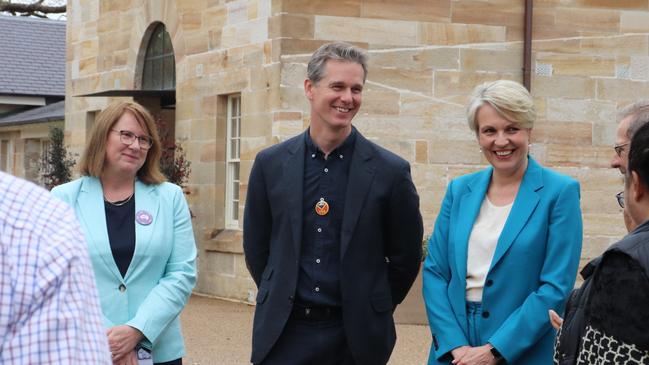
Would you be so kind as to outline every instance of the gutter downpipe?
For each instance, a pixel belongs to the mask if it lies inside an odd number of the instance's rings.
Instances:
[[[524,30],[524,49],[523,60],[524,64],[523,69],[523,83],[527,90],[531,92],[531,67],[532,45],[532,30],[533,8],[533,0],[525,0],[525,7]]]

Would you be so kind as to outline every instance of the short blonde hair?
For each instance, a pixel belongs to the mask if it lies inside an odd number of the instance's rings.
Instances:
[[[118,101],[110,104],[97,115],[94,125],[92,129],[80,162],[80,168],[81,174],[87,176],[100,177],[103,171],[105,159],[108,136],[115,123],[126,113],[130,113],[135,117],[139,124],[148,134],[152,139],[152,144],[148,152],[144,163],[137,173],[139,180],[146,184],[158,184],[167,180],[162,173],[159,165],[161,154],[161,143],[154,119],[148,110],[141,105],[135,102]]]
[[[504,118],[514,123],[518,123],[522,128],[533,128],[534,122],[536,118],[536,111],[533,100],[529,92],[520,84],[516,82],[508,80],[499,80],[491,82],[484,83],[474,88],[467,109],[467,118],[469,126],[473,132],[477,132],[478,128],[477,114],[480,107],[486,104],[490,105]]]

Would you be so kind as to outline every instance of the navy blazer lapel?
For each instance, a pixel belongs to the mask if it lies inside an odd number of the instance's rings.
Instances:
[[[455,229],[456,243],[451,249],[455,250],[456,267],[458,272],[458,277],[466,280],[468,249],[468,243],[473,226],[478,215],[483,201],[485,197],[491,179],[493,168],[489,167],[476,174],[472,181],[467,184],[468,192],[462,195],[458,211],[461,216]]]
[[[528,166],[521,183],[516,197],[511,210],[498,241],[495,253],[491,263],[490,270],[497,264],[507,251],[526,224],[529,218],[536,208],[540,200],[537,191],[543,187],[542,174],[542,168],[530,157],[528,157]]]
[[[291,220],[291,226],[294,249],[297,257],[300,257],[301,242],[302,238],[303,212],[303,183],[304,179],[305,135],[309,129],[302,134],[302,138],[296,138],[293,144],[288,146],[288,157],[284,163],[283,168],[283,176],[286,188],[285,193],[288,198],[287,204]]]
[[[372,145],[356,130],[356,139],[348,179],[344,207],[344,213],[341,231],[341,260],[343,259],[354,231],[366,197],[369,191],[375,173],[375,169],[371,161],[373,153]]]

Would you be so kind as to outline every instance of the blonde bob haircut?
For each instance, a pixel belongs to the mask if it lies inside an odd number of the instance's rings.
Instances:
[[[478,127],[477,113],[481,106],[488,104],[494,108],[499,115],[511,122],[519,124],[523,128],[533,128],[534,122],[536,118],[536,111],[533,100],[529,92],[520,84],[516,82],[508,80],[498,80],[496,81],[484,83],[473,89],[467,109],[467,118],[470,129],[477,133]]]
[[[118,120],[126,113],[130,113],[135,117],[139,124],[148,134],[152,139],[152,145],[148,151],[144,164],[137,172],[137,176],[139,180],[146,184],[159,184],[166,180],[160,169],[159,162],[161,155],[161,143],[153,117],[146,108],[136,102],[118,101],[110,104],[97,115],[94,125],[92,129],[80,162],[80,170],[81,174],[87,176],[100,177],[103,171],[105,160],[106,150],[106,146],[110,131]]]

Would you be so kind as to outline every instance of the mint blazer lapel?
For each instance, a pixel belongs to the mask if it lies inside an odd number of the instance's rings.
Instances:
[[[473,180],[467,184],[468,190],[461,198],[458,213],[457,225],[455,228],[455,245],[451,249],[455,250],[456,265],[458,276],[462,281],[466,281],[468,249],[468,242],[474,224],[485,196],[491,179],[493,168],[489,167],[477,173]]]
[[[341,231],[341,252],[340,259],[343,259],[352,237],[360,214],[374,177],[375,173],[375,168],[372,162],[373,152],[372,148],[369,142],[357,130],[355,145],[349,172],[344,207],[344,213]],[[372,229],[376,227],[368,227],[368,229]]]
[[[135,210],[136,214],[135,229],[136,242],[133,257],[129,265],[125,278],[126,282],[133,275],[134,269],[142,259],[151,245],[151,241],[156,228],[163,229],[173,229],[173,227],[157,227],[160,220],[159,211],[160,200],[157,193],[156,185],[147,185],[136,179],[135,186]],[[141,212],[148,213],[152,219],[151,223],[147,225],[138,222],[137,215]]]
[[[537,191],[543,187],[542,172],[541,166],[536,163],[534,159],[528,156],[528,166],[521,183],[518,192],[511,210],[499,239],[490,268],[493,269],[511,246],[516,238],[524,227],[540,201]]]
[[[121,282],[122,277],[112,255],[107,229],[102,186],[100,180],[94,177],[84,177],[77,200],[80,212],[79,219],[87,235],[86,240],[88,241],[89,251],[98,253],[107,269]]]
[[[287,203],[290,214],[291,228],[294,249],[296,257],[300,257],[302,233],[303,216],[303,192],[304,170],[305,142],[303,138],[296,138],[294,143],[288,147],[288,157],[283,165],[283,177],[286,188],[285,194],[288,198]],[[308,129],[304,133],[308,133]]]

